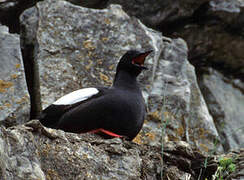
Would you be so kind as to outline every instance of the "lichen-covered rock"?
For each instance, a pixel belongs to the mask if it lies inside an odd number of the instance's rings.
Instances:
[[[159,179],[188,179],[192,180],[197,179],[211,179],[212,175],[216,174],[219,163],[219,157],[227,158],[231,158],[236,167],[234,172],[226,174],[230,178],[237,179],[244,176],[243,171],[243,157],[244,159],[243,149],[216,156],[205,156],[194,149],[187,143],[182,141],[174,142],[170,141],[164,144],[163,149],[163,155],[160,147],[145,145],[140,145],[127,141],[119,139],[114,139],[106,140],[91,134],[82,134],[66,133],[62,131],[44,128],[37,120],[33,120],[23,125],[20,125],[9,128],[0,127],[0,176],[2,180],[29,179],[61,179],[59,180],[75,179],[139,179],[143,180],[150,179],[154,180]]]
[[[164,37],[159,33],[147,28],[136,19],[130,17],[122,11],[121,6],[111,6],[107,9],[101,10],[88,9],[73,5],[65,1],[53,1],[47,0],[37,4],[37,6],[25,11],[20,18],[25,32],[30,31],[30,33],[25,34],[21,34],[22,39],[28,38],[33,39],[35,48],[33,59],[38,63],[40,74],[40,90],[42,97],[43,108],[49,105],[62,95],[77,89],[85,87],[111,85],[115,71],[115,65],[123,53],[130,49],[154,49],[154,54],[146,60],[146,66],[150,68],[139,77],[145,99],[148,105],[149,115],[142,132],[135,141],[139,143],[148,143],[160,146],[161,142],[161,121],[163,113],[170,118],[167,127],[168,140],[187,140],[201,149],[207,150],[213,148],[212,138],[217,138],[217,134],[213,123],[197,85],[193,67],[187,62],[187,47],[184,41],[180,39],[169,39]],[[23,47],[23,53],[30,50]],[[32,26],[35,30],[31,31]]]
[[[228,78],[224,78],[222,74],[210,68],[207,75],[207,73],[202,76],[200,82],[200,86],[202,90],[205,99],[208,105],[209,110],[213,117],[219,134],[221,138],[221,142],[225,150],[228,151],[232,149],[236,149],[239,147],[244,147],[244,97],[242,92],[244,89],[235,85],[234,81],[230,81]],[[240,81],[239,84],[243,86],[243,82]]]
[[[0,123],[8,126],[25,122],[28,120],[29,112],[29,97],[27,89],[24,71],[20,49],[19,41],[19,35],[9,33],[8,28],[0,25]]]
[[[155,143],[151,140],[154,138],[159,146],[161,141],[159,139],[163,129],[167,135],[166,140],[176,141],[181,140],[185,140],[193,144],[203,151],[208,151],[213,148],[217,148],[222,149],[221,144],[220,146],[216,146],[213,139],[218,139],[218,135],[212,118],[208,111],[206,104],[198,87],[195,74],[194,68],[187,60],[187,47],[185,43],[182,39],[173,39],[168,41],[164,40],[164,47],[161,51],[161,55],[159,58],[158,63],[154,65],[155,72],[151,90],[148,94],[149,118],[151,121],[145,121],[145,132],[147,132],[140,137],[148,137],[150,143]],[[148,124],[151,127],[157,127],[155,128],[151,128],[147,131]],[[161,123],[160,127],[157,126]]]
[[[38,50],[37,48],[36,60],[39,64],[41,91],[43,108],[50,104],[59,97],[71,91],[82,87],[107,85],[111,85],[116,65],[121,55],[127,50],[132,48],[137,49],[151,49],[150,45],[151,37],[146,35],[142,25],[135,19],[131,19],[117,6],[110,7],[110,9],[102,10],[96,10],[78,7],[71,4],[65,1],[45,1],[37,4],[38,14],[38,27],[36,35]],[[33,15],[28,19],[24,19],[23,24],[33,19]],[[22,16],[22,17],[30,11],[28,9]]]
[[[33,6],[38,2],[42,0],[31,0],[33,1],[25,0],[0,0],[0,24],[2,24],[8,26],[10,30],[10,32],[19,33],[20,29],[19,17],[22,12],[27,9]],[[108,0],[81,0],[83,1],[77,0],[66,0],[74,4],[86,7],[93,8],[104,8],[106,5]]]
[[[203,163],[206,157],[191,148],[190,145],[184,142],[169,142],[165,145],[163,157],[163,162],[162,159],[161,148],[157,148],[153,146],[143,145],[138,145],[134,143],[118,139],[105,140],[93,135],[86,134],[82,135],[70,133],[64,133],[63,131],[44,128],[38,121],[31,121],[26,124],[6,129],[0,126],[0,177],[7,180],[18,179],[58,179],[62,180],[73,179],[160,179],[160,175],[166,179],[169,177],[178,177],[182,180],[184,176],[193,179],[198,177],[201,168],[203,168]],[[217,167],[212,164],[212,166],[207,166],[206,173],[202,173],[202,178],[211,176],[215,171]],[[211,157],[207,163],[213,162]]]

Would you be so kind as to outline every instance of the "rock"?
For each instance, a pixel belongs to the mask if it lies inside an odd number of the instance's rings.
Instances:
[[[19,24],[20,26],[19,18],[20,14],[25,10],[33,6],[35,6],[36,3],[40,1],[41,0],[31,0],[33,1],[25,0],[0,0],[0,24],[2,24],[8,26],[10,30],[10,32],[15,33],[19,33],[20,31]],[[83,1],[77,0],[66,0],[74,4],[90,8],[96,8],[100,9],[106,7],[107,3],[108,0],[81,0]]]
[[[228,151],[232,149],[236,149],[239,147],[244,147],[244,125],[243,121],[244,113],[243,111],[244,107],[244,97],[241,88],[240,90],[240,85],[244,83],[239,82],[239,88],[228,79],[226,78],[220,73],[212,69],[208,69],[208,74],[206,73],[201,77],[200,84],[204,97],[208,105],[209,110],[212,115],[222,142],[225,151]]]
[[[136,19],[130,17],[122,11],[119,6],[111,6],[103,10],[87,9],[72,5],[64,1],[48,1],[38,3],[35,7],[25,11],[21,17],[21,44],[29,91],[31,95],[31,116],[36,117],[41,109],[41,103],[40,92],[45,107],[64,94],[82,87],[111,85],[116,63],[121,55],[130,48],[141,49],[154,49],[154,54],[148,59],[147,64],[150,70],[146,72],[139,78],[148,107],[148,117],[141,132],[134,141],[142,145],[118,139],[104,140],[92,135],[77,135],[44,128],[36,120],[21,126],[9,128],[0,127],[0,178],[7,179],[107,179],[113,177],[119,179],[175,179],[211,179],[213,174],[217,175],[220,164],[217,160],[219,156],[207,157],[192,149],[191,145],[203,151],[208,151],[211,156],[217,149],[221,151],[223,146],[225,151],[242,146],[243,142],[242,127],[237,125],[243,124],[242,114],[244,85],[241,79],[243,75],[243,20],[243,2],[238,0],[162,1],[116,1],[86,0],[82,1],[70,0],[71,3],[92,8],[103,8],[106,4],[119,3],[128,14],[141,19],[144,24],[157,29],[170,36],[180,36],[187,40],[189,47],[189,59],[196,69],[199,76],[198,80],[213,119],[209,113],[206,105],[197,84],[194,69],[187,60],[187,53],[188,49],[185,42],[181,39],[172,39],[164,37],[159,33],[147,28]],[[12,48],[12,44],[19,45],[18,35],[9,33],[7,28],[0,25],[0,55],[3,59],[0,74],[0,117],[4,115],[4,121],[0,123],[9,126],[27,121],[29,110],[29,102],[16,103],[16,97],[24,101],[28,98],[24,77],[22,61],[19,48]],[[15,0],[0,0],[0,24],[8,25],[11,32],[19,32],[19,14],[25,9],[34,5],[37,1]],[[243,165],[243,148],[222,156],[226,158],[231,157],[236,165],[236,172],[224,172],[224,179],[237,179],[244,178]],[[221,71],[224,75],[211,69],[209,74],[204,71],[206,66],[210,66]],[[20,64],[7,72],[6,66],[16,64]],[[226,75],[235,76],[236,79],[229,80]],[[223,145],[216,145],[218,138]],[[12,54],[12,58],[3,54],[2,53]],[[41,90],[38,86],[41,79]],[[12,104],[13,112],[9,111]],[[161,155],[161,148],[165,151]],[[11,103],[5,102],[7,98]]]
[[[232,151],[226,155],[225,154],[224,158],[227,158],[232,159],[233,163],[234,165],[235,163],[235,167],[236,167],[234,172],[230,174],[225,174],[225,175],[224,179],[233,180],[237,180],[244,179],[244,150],[242,147],[241,149]],[[223,158],[223,156],[221,157]]]
[[[116,3],[122,5],[125,12],[127,12],[130,16],[134,16],[138,18],[149,27],[156,29],[162,32],[164,35],[172,37],[182,37],[187,43],[189,47],[189,61],[196,67],[198,72],[204,66],[212,67],[222,72],[226,75],[233,75],[240,79],[244,73],[244,63],[242,50],[244,46],[243,41],[243,32],[244,16],[243,9],[244,5],[243,1],[235,0],[206,0],[196,1],[192,0],[182,1],[170,1],[166,0],[154,1],[142,1],[116,0],[109,0],[108,4]]]
[[[27,89],[24,70],[22,60],[20,49],[19,41],[19,35],[9,33],[8,28],[5,26],[0,25],[0,55],[1,59],[0,64],[0,118],[0,124],[5,124],[3,125],[9,126],[26,122],[29,118],[29,95]]]
[[[19,17],[22,12],[26,9],[32,7],[38,0],[29,1],[27,0],[0,0],[0,23],[9,27],[11,33],[19,33]]]
[[[222,167],[219,158],[230,160],[235,167],[235,172],[223,173],[227,168],[222,172],[225,179],[237,179],[243,177],[243,167],[244,149],[233,151],[227,154],[205,156],[191,147],[188,143],[182,141],[174,142],[170,141],[164,144],[163,151],[163,155],[160,147],[145,145],[139,145],[135,143],[119,139],[114,139],[106,140],[92,134],[82,134],[66,133],[60,130],[45,128],[40,124],[38,120],[34,120],[22,125],[20,125],[9,128],[0,127],[0,178],[9,180],[16,179],[74,179],[167,179],[171,178],[184,179],[211,179],[213,175],[218,174],[218,167]]]
[[[171,24],[169,23],[180,19],[182,20],[177,22],[180,24],[185,23],[185,19],[188,17],[192,16],[193,13],[203,4],[209,1],[210,0],[201,0],[197,1],[191,0],[184,1],[178,0],[174,1],[166,0],[154,0],[150,1],[144,0],[137,1],[123,0],[109,0],[107,4],[119,4],[124,8],[122,9],[130,15],[130,16],[134,16],[141,20],[143,23],[152,28],[161,29],[167,29],[167,24]]]
[[[21,32],[21,39],[26,40],[27,36],[34,47],[33,56],[28,58],[38,62],[40,74],[40,90],[42,98],[42,103],[44,108],[63,95],[77,89],[84,87],[111,85],[115,71],[116,65],[121,55],[130,49],[153,49],[155,53],[146,61],[146,65],[150,70],[145,72],[138,78],[142,86],[143,93],[149,108],[149,115],[142,132],[135,141],[139,143],[153,144],[157,146],[161,146],[161,120],[162,112],[170,120],[167,127],[168,140],[187,140],[201,149],[208,150],[216,147],[213,144],[212,139],[218,136],[211,117],[197,85],[193,67],[187,62],[187,47],[184,41],[180,39],[168,39],[157,32],[145,27],[136,18],[131,18],[123,12],[120,6],[111,6],[107,9],[101,10],[96,10],[78,7],[64,1],[44,1],[37,4],[37,6],[25,11],[21,17],[21,22],[24,32],[30,31],[26,34]],[[23,55],[31,51],[23,45]],[[30,27],[34,27],[33,31]],[[162,104],[165,100],[166,104]]]
[[[145,34],[146,28],[135,19],[130,19],[117,5],[104,10],[96,10],[75,6],[65,1],[45,1],[37,4],[37,13],[32,9],[27,10],[22,14],[21,19],[24,28],[24,31],[36,26],[31,21],[38,15],[38,29],[33,30],[33,34],[29,33],[29,39],[35,41],[36,54],[34,56],[39,65],[42,102],[44,108],[49,105],[61,96],[79,88],[93,86],[111,85],[116,66],[115,65],[118,61],[121,55],[131,48],[138,49],[151,49],[152,37]],[[21,33],[21,38],[25,39],[26,35]],[[154,33],[160,38],[159,33]],[[58,12],[59,18],[55,17]],[[151,57],[149,61],[154,61]],[[154,46],[160,47],[160,44]],[[49,3],[53,4],[51,7]],[[120,27],[124,27],[122,30]],[[28,49],[23,51],[28,51]]]
[[[215,38],[212,44],[213,54],[209,55],[209,59],[213,60],[217,64],[223,63],[228,73],[228,68],[231,74],[235,75],[239,78],[243,77],[244,73],[244,62],[243,60],[244,56],[241,52],[244,47],[243,39],[244,11],[243,6],[244,8],[244,1],[228,0],[219,1],[221,0],[210,1],[211,11],[208,13],[220,20],[215,27],[210,31],[214,31],[209,34],[210,37],[212,33],[221,28],[221,29]]]
[[[244,124],[243,112],[243,103],[244,93],[242,86],[243,86],[244,58],[242,51],[243,47],[243,8],[244,4],[243,1],[227,0],[221,1],[212,1],[206,6],[199,9],[198,13],[195,14],[195,19],[191,23],[187,23],[178,30],[174,35],[183,37],[189,45],[189,60],[196,68],[199,84],[201,84],[200,88],[203,93],[210,112],[213,117],[215,123],[222,140],[225,151],[242,146],[243,142],[243,127],[239,124]],[[224,75],[221,75],[213,70],[210,70],[210,75],[207,71],[211,67]],[[227,81],[223,79],[232,79]]]
[[[184,179],[181,177],[187,177],[193,179],[197,178],[204,163],[206,157],[193,149],[191,149],[190,145],[184,142],[170,142],[165,145],[162,163],[161,149],[152,146],[144,145],[138,145],[132,142],[125,141],[118,139],[105,140],[93,135],[86,134],[82,135],[70,133],[64,133],[63,131],[44,128],[39,122],[34,120],[27,123],[27,124],[9,128],[0,127],[0,176],[4,179],[12,180],[13,179],[105,179],[160,179],[160,174],[162,170],[164,179],[168,177],[179,177],[179,179]],[[208,161],[206,173],[202,173],[202,178],[209,177],[214,173],[217,168],[212,157]]]
[[[244,22],[243,9],[244,5],[243,1],[233,0],[191,1],[158,1],[153,2],[139,1],[141,2],[129,1],[111,0],[107,3],[116,3],[121,4],[126,12],[132,16],[135,16],[148,26],[160,30],[165,35],[172,37],[182,37],[187,43],[189,47],[189,60],[195,67],[197,72],[199,83],[201,80],[201,76],[204,76],[205,67],[211,67],[223,73],[224,76],[236,79],[239,83],[237,84],[243,84],[244,65],[242,49],[244,48],[243,39],[243,26]],[[226,139],[226,150],[230,149],[230,142]],[[220,103],[227,107],[231,104],[224,102]],[[223,128],[220,133],[228,134]],[[237,96],[243,99],[243,92]],[[237,123],[244,124],[244,119],[243,119]],[[243,136],[239,136],[234,139],[241,139]],[[201,127],[199,133],[202,134],[203,130]],[[210,103],[209,107],[216,108]],[[235,116],[243,115],[238,113]],[[210,131],[215,131],[212,127]],[[233,148],[238,146],[238,142]],[[235,94],[235,90],[231,93]],[[228,129],[232,129],[231,125]],[[240,134],[243,130],[239,130]],[[233,104],[233,107],[238,106]],[[210,102],[208,98],[207,103]],[[215,117],[214,112],[213,115]]]
[[[173,35],[180,36],[185,39],[189,46],[189,60],[196,68],[200,70],[204,67],[211,67],[221,72],[226,75],[230,75],[240,79],[243,77],[244,71],[244,65],[242,49],[244,48],[243,37],[243,9],[244,5],[243,1],[231,0],[225,0],[221,1],[217,0],[213,0],[205,6],[201,8],[202,10],[196,13],[191,23],[186,23]]]
[[[185,43],[182,39],[173,39],[169,41],[164,41],[164,47],[161,52],[158,62],[154,67],[155,71],[152,87],[149,93],[148,103],[149,109],[149,122],[145,121],[145,126],[146,128],[148,123],[149,127],[157,127],[161,124],[160,128],[148,128],[151,130],[145,130],[146,134],[141,137],[148,137],[149,143],[154,143],[151,138],[157,139],[156,142],[160,145],[161,143],[160,138],[163,130],[166,130],[167,138],[164,137],[165,140],[176,141],[183,140],[193,144],[203,151],[209,151],[216,148],[221,151],[222,147],[215,144],[213,139],[218,139],[218,135],[212,118],[208,111],[206,104],[199,89],[196,79],[194,68],[187,60],[187,47]]]

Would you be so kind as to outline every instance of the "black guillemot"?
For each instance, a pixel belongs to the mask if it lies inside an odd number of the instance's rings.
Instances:
[[[133,140],[142,128],[146,112],[146,109],[143,97],[139,86],[137,82],[137,77],[144,69],[148,69],[144,65],[145,58],[153,51],[142,52],[131,50],[125,53],[120,60],[117,66],[115,78],[111,87],[86,88],[74,91],[62,97],[43,110],[39,118],[40,122],[45,126],[51,128],[60,129],[67,132],[80,133],[92,132],[93,133],[99,134],[105,137],[123,137],[129,140]]]

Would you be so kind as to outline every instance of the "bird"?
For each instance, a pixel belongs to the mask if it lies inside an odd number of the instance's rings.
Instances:
[[[118,64],[117,63],[116,73],[111,87],[94,87],[79,89],[61,97],[41,112],[39,119],[41,124],[49,128],[59,129],[66,132],[79,133],[94,133],[102,136],[105,138],[124,138],[128,140],[133,140],[142,128],[146,113],[146,106],[137,78],[142,71],[148,69],[144,64],[145,59],[153,50],[145,51],[129,50],[121,57]]]

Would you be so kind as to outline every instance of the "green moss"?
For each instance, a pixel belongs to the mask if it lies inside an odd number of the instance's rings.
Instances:
[[[233,158],[229,157],[223,157],[219,158],[219,165],[213,179],[222,179],[220,180],[225,179],[223,178],[236,170],[236,166],[233,161]]]
[[[231,173],[235,171],[236,169],[236,165],[232,163],[228,166],[227,170]]]
[[[233,161],[232,158],[225,157],[221,157],[220,159],[219,157],[219,165],[225,169],[230,165],[231,165]]]

